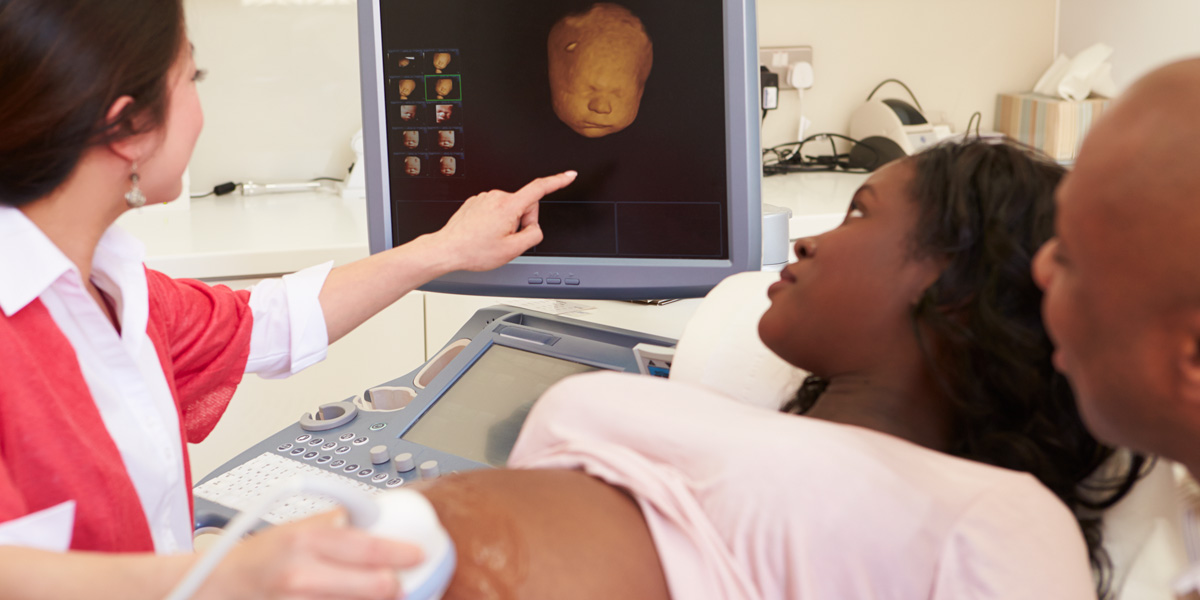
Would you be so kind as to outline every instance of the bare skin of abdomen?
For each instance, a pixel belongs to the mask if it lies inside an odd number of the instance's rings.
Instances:
[[[527,470],[488,470],[454,474],[419,486],[420,491],[430,500],[457,547],[458,566],[445,600],[576,600],[625,598],[644,600],[670,599],[656,548],[637,504],[624,492],[578,471]]]

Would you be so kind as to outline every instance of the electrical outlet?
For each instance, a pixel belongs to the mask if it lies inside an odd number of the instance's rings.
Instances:
[[[794,46],[790,47],[760,47],[759,52],[759,63],[779,76],[779,90],[786,90],[797,89],[788,82],[787,75],[791,65],[802,62],[812,64],[813,56],[813,50],[811,46]]]

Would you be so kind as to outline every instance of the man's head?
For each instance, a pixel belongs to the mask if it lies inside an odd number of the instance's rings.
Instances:
[[[1194,469],[1200,464],[1200,319],[1200,112],[1200,59],[1165,66],[1139,81],[1100,119],[1087,138],[1075,166],[1059,188],[1055,239],[1041,249],[1034,265],[1035,278],[1045,290],[1044,312],[1047,326],[1057,346],[1056,365],[1072,380],[1085,421],[1101,439],[1182,460]]]

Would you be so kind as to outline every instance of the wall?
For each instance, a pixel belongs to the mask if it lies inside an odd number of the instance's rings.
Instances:
[[[190,35],[196,48],[197,65],[209,70],[206,80],[198,86],[207,120],[189,169],[193,193],[203,193],[222,181],[262,181],[305,180],[320,176],[343,177],[354,158],[348,142],[360,125],[360,104],[356,7],[352,4],[296,6],[242,6],[241,0],[185,0]]]
[[[1060,51],[1070,56],[1097,42],[1103,42],[1115,48],[1112,58],[1114,81],[1122,89],[1142,75],[1156,67],[1176,59],[1200,54],[1200,3],[1195,0],[1139,0],[1135,3],[1124,0],[1061,0],[1060,31]]]
[[[850,114],[879,82],[890,77],[902,79],[915,93],[930,117],[951,123],[960,132],[974,111],[982,111],[984,128],[992,126],[996,93],[1029,90],[1053,59],[1056,0],[758,0],[760,46],[811,45],[814,49],[815,86],[804,94],[804,114],[814,122],[808,133],[825,131],[847,133]],[[798,121],[798,93],[782,92],[781,107],[766,118],[762,135],[764,147],[796,140]],[[879,92],[906,98],[904,90],[892,84]]]
[[[318,176],[342,176],[354,157],[346,144],[359,125],[360,108],[356,12],[355,5],[245,6],[241,0],[186,0],[190,33],[195,44],[198,64],[210,73],[199,89],[208,119],[190,168],[192,192],[203,192],[224,181],[306,179]],[[1028,90],[1053,58],[1056,0],[760,0],[758,6],[759,38],[762,46],[813,45],[816,86],[805,94],[804,112],[814,123],[812,131],[846,132],[850,113],[879,81],[894,76],[908,82],[932,117],[949,122],[959,131],[974,111],[983,111],[985,127],[991,124],[996,92]],[[763,133],[764,146],[796,140],[799,116],[796,92],[784,92],[780,109],[769,114]],[[1082,4],[1092,0],[1063,0]],[[904,94],[897,86],[889,93]]]

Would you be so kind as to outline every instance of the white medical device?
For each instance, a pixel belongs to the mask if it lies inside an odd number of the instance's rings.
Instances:
[[[866,140],[873,137],[883,137],[895,142],[906,154],[911,155],[936,142],[938,138],[934,131],[933,127],[918,108],[902,100],[889,98],[885,99],[869,99],[852,113],[850,124],[850,137],[859,140]]]
[[[294,477],[276,486],[261,497],[254,508],[244,511],[231,521],[221,540],[198,561],[166,600],[188,600],[229,550],[247,533],[260,523],[260,519],[281,501],[295,497],[313,496],[332,499],[346,507],[351,525],[366,530],[375,536],[395,539],[419,546],[426,557],[420,565],[397,572],[402,596],[410,600],[439,600],[448,587],[456,567],[456,548],[428,500],[418,492],[408,489],[398,489],[368,494],[331,475],[319,473]]]

